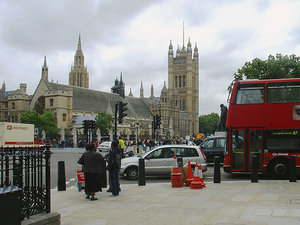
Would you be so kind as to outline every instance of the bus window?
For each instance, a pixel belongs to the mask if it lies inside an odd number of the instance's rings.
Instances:
[[[275,130],[269,130],[266,134],[266,145],[267,149],[271,152],[291,152],[300,152],[300,131],[298,130],[279,130],[281,131]]]
[[[260,104],[264,103],[264,88],[262,84],[258,84],[254,85],[241,85],[238,90],[237,93],[236,100],[236,104]]]
[[[233,169],[243,169],[244,167],[244,130],[234,130],[234,132],[232,134],[232,143],[233,161]]]
[[[300,83],[276,83],[274,84],[268,84],[267,89],[267,102],[270,103],[281,103],[296,102],[300,102]]]

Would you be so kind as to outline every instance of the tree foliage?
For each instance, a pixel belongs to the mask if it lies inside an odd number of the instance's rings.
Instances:
[[[99,128],[102,136],[106,136],[109,135],[109,131],[113,126],[113,120],[114,122],[113,116],[105,112],[99,112],[95,119],[96,121],[96,129]]]
[[[295,55],[289,55],[291,56],[278,54],[275,56],[270,55],[267,60],[263,60],[256,58],[251,61],[253,62],[246,62],[243,67],[237,70],[237,73],[234,73],[234,80],[253,79],[271,79],[294,78],[300,78],[300,58]]]
[[[217,124],[218,123],[220,118],[218,114],[216,113],[212,113],[205,115],[201,115],[199,118],[199,129],[200,133],[209,134],[213,133],[215,131]]]
[[[55,116],[53,113],[44,110],[42,114],[37,113],[35,110],[31,110],[23,113],[20,119],[22,124],[23,123],[34,124],[35,128],[38,128],[39,130],[39,135],[44,129],[47,135],[48,136],[56,136],[58,133],[55,122]]]

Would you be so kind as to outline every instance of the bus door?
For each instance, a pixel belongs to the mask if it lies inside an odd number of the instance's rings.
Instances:
[[[249,150],[247,156],[248,167],[248,171],[251,171],[252,161],[252,156],[257,156],[258,158],[259,163],[258,164],[258,170],[261,171],[262,169],[262,162],[263,144],[263,129],[261,128],[250,128],[248,132],[249,136],[248,141],[249,139]]]
[[[231,135],[232,155],[232,161],[231,163],[232,167],[232,171],[245,171],[245,129],[233,129]]]

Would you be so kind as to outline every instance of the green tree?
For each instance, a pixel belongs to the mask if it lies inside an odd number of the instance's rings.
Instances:
[[[208,133],[210,134],[214,132],[216,128],[217,124],[218,123],[220,118],[218,114],[216,113],[212,113],[205,115],[201,115],[199,118],[199,129],[200,133],[208,134]]]
[[[55,120],[55,116],[53,113],[44,110],[42,114],[37,113],[35,110],[31,110],[23,113],[20,119],[22,124],[23,123],[34,124],[35,128],[38,128],[40,134],[44,129],[48,136],[54,136],[58,135],[58,131],[56,127]]]
[[[109,135],[109,131],[112,127],[113,129],[113,123],[114,121],[113,116],[105,112],[99,112],[95,119],[96,123],[96,129],[99,128],[101,132],[101,135],[105,136]]]
[[[236,73],[234,73],[234,80],[253,79],[271,79],[294,78],[300,78],[300,58],[295,55],[289,55],[291,56],[278,54],[275,56],[270,55],[267,60],[263,60],[256,58],[251,61],[253,62],[246,62],[242,68],[238,69]]]

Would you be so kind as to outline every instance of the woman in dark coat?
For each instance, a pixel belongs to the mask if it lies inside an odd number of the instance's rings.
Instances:
[[[103,185],[101,181],[104,179],[102,177],[104,173],[105,175],[105,171],[103,171],[103,168],[105,168],[105,161],[103,157],[100,153],[96,152],[97,149],[95,144],[91,143],[93,144],[88,144],[86,145],[86,149],[87,151],[83,153],[83,154],[79,160],[78,163],[83,165],[83,170],[85,178],[85,186],[86,198],[92,200],[90,201],[97,200],[95,193],[102,190]]]

